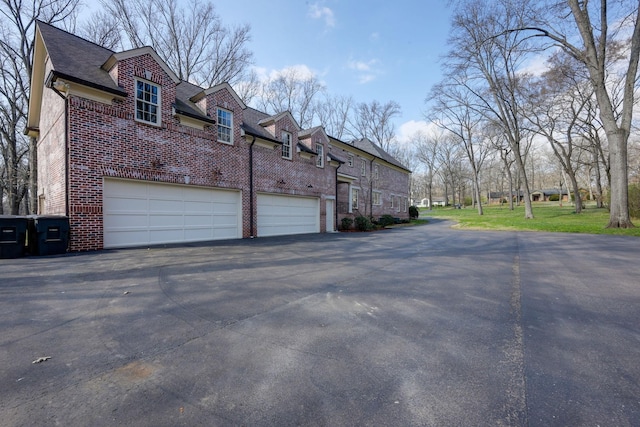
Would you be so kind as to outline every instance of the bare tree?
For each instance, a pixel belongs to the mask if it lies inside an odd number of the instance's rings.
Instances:
[[[0,0],[0,90],[0,149],[3,159],[3,192],[8,200],[9,213],[16,214],[20,212],[20,203],[27,194],[29,198],[24,200],[26,212],[34,212],[37,204],[37,177],[36,140],[32,138],[26,138],[23,133],[27,113],[36,20],[64,26],[73,24],[80,0],[36,0],[28,3],[18,0]]]
[[[582,136],[585,132],[583,126],[591,126],[584,118],[589,115],[587,110],[589,102],[593,95],[593,89],[579,74],[568,57],[561,55],[555,55],[550,63],[552,67],[529,85],[529,105],[525,109],[525,114],[533,126],[533,131],[542,136],[549,142],[554,154],[571,183],[574,195],[576,213],[582,213],[582,202],[577,177],[580,161],[580,157],[584,152],[581,147]]]
[[[384,150],[389,152],[395,141],[395,126],[392,120],[401,113],[400,105],[394,101],[389,101],[383,104],[376,100],[369,103],[360,103],[357,105],[352,125],[353,128],[359,138],[367,138],[379,145]]]
[[[181,4],[176,0],[159,0],[151,2],[140,0],[100,0],[105,12],[116,18],[122,41],[120,48],[136,48],[148,45],[154,48],[181,80],[189,81],[202,86],[211,86],[223,82],[233,84],[243,79],[252,63],[253,55],[246,46],[250,40],[250,26],[246,24],[234,28],[225,26],[215,11],[214,3],[208,2],[203,3],[198,0],[190,0],[188,4]],[[108,34],[112,31],[110,25],[103,28]]]
[[[321,100],[316,102],[314,109],[316,113],[316,120],[324,126],[327,134],[341,140],[349,135],[353,135],[353,131],[349,129],[350,117],[354,111],[355,107],[355,103],[353,97],[340,95],[334,96],[328,94]]]
[[[80,24],[78,28],[78,35],[87,40],[111,50],[115,50],[122,47],[122,39],[120,31],[119,20],[116,15],[110,13],[104,10],[99,10],[94,13],[85,21]]]
[[[417,158],[426,166],[425,181],[430,210],[433,206],[433,187],[435,175],[438,171],[438,153],[440,141],[445,138],[444,133],[435,131],[430,134],[419,132],[413,135],[410,139],[411,143],[415,145]]]
[[[490,146],[482,133],[482,117],[475,109],[473,105],[475,95],[469,91],[465,85],[451,84],[446,84],[437,85],[432,93],[436,103],[433,111],[438,117],[434,123],[451,133],[463,146],[471,169],[474,200],[477,204],[478,214],[483,215],[481,199],[479,174],[483,163],[489,151]]]
[[[533,218],[533,213],[525,162],[527,139],[522,123],[520,86],[524,77],[519,71],[531,50],[526,42],[515,35],[503,30],[516,26],[522,22],[522,5],[515,7],[508,1],[500,2],[491,2],[480,0],[462,0],[457,3],[457,10],[454,14],[450,41],[451,49],[447,56],[445,65],[448,80],[462,86],[474,97],[471,107],[484,116],[487,121],[501,127],[513,157],[518,168],[524,193],[525,218]]]
[[[311,127],[314,121],[314,102],[317,96],[324,90],[324,86],[315,75],[297,67],[293,67],[282,70],[273,77],[268,79],[263,83],[261,93],[258,99],[259,108],[269,113],[275,114],[280,112],[289,111],[297,121],[302,128],[307,128]]]
[[[529,25],[514,25],[508,31],[531,33],[550,40],[586,67],[599,107],[599,114],[609,142],[609,159],[611,171],[611,196],[609,228],[624,228],[633,227],[629,214],[628,201],[628,141],[632,124],[634,103],[640,55],[640,6],[636,0],[603,1],[593,1],[569,0],[563,2],[551,1],[542,3],[542,7],[529,16]],[[627,46],[626,55],[618,61],[615,68],[611,66],[611,55],[616,53],[610,48],[612,41],[619,41]],[[618,81],[623,89],[623,94],[619,105],[612,92]],[[572,25],[561,29],[561,23],[567,23],[566,16],[572,16]],[[550,28],[549,23],[558,25],[559,29]]]

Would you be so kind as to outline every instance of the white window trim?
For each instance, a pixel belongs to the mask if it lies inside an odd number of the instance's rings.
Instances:
[[[316,166],[320,168],[324,168],[324,155],[325,157],[324,150],[324,146],[320,143],[316,143],[316,152],[318,153],[316,161]]]
[[[359,192],[360,188],[356,187],[352,187],[351,190],[351,195],[350,200],[351,198],[350,205],[352,210],[358,210],[359,208]],[[355,202],[356,202],[354,207],[354,194],[355,196]]]
[[[291,133],[290,132],[282,131],[282,144],[283,142],[282,151],[282,158],[290,160],[292,159],[292,148],[293,142],[292,144],[293,137]],[[288,155],[285,155],[285,147],[288,147]],[[288,136],[288,139],[285,137]]]
[[[374,190],[373,193],[373,205],[378,206],[382,205],[382,193],[383,192]],[[377,203],[376,200],[376,196],[378,196],[377,199]]]
[[[377,164],[375,164],[374,167],[374,178],[376,181],[379,180],[379,168]]]
[[[361,176],[366,177],[366,163],[364,159],[362,159],[361,162]]]
[[[219,134],[216,128],[217,136],[217,141],[224,144],[233,145],[234,143],[233,120],[234,120],[233,113],[232,111],[224,108],[218,107],[217,106],[216,115],[217,126],[220,127],[229,128],[230,132],[230,141],[225,141],[219,138]],[[221,111],[229,113],[231,117],[231,122],[230,126],[221,125],[219,121],[219,111]]]
[[[151,81],[136,77],[134,80],[134,115],[135,121],[146,124],[154,126],[160,127],[162,123],[162,107],[161,86]],[[137,95],[138,89],[138,82],[142,82],[143,84],[147,84],[152,86],[157,87],[157,103],[153,104],[142,99],[141,101],[152,105],[155,105],[157,109],[156,112],[157,121],[153,122],[138,118],[138,108],[137,104],[139,99]]]
[[[354,159],[353,155],[349,155],[348,158],[348,165],[349,167],[353,167],[354,163]]]

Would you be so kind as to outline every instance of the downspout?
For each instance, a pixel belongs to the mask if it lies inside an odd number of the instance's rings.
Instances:
[[[250,238],[254,238],[254,187],[253,164],[253,148],[256,140],[256,136],[252,136],[252,140],[250,145],[249,162],[250,186]]]
[[[69,143],[69,99],[57,88],[62,86],[63,90],[68,89],[68,85],[64,83],[49,80],[47,86],[49,87],[64,100],[65,104],[64,130],[65,158],[65,200],[65,215],[68,219],[70,213],[69,186],[70,178],[69,163],[69,156],[70,152]]]
[[[338,171],[339,167],[341,167],[343,163],[339,163],[338,167],[335,168],[335,194],[334,221],[334,226],[335,230],[338,230],[338,204],[339,206],[338,199]]]
[[[369,193],[370,213],[370,218],[373,219],[373,188],[374,182],[373,163],[375,159],[374,157],[370,162],[370,182],[369,189],[370,195]]]

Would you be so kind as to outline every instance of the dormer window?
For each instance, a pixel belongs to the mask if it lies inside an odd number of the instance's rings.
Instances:
[[[291,133],[283,131],[282,134],[282,143],[283,141],[282,150],[282,157],[290,160],[292,157],[292,137]]]
[[[217,108],[217,125],[218,133],[217,137],[218,141],[224,143],[229,144],[233,144],[233,113],[230,111],[221,108]]]
[[[154,125],[159,126],[161,122],[160,105],[160,87],[157,85],[147,81],[136,79],[136,120],[142,122]]]
[[[317,167],[322,168],[324,167],[324,147],[321,143],[316,143],[316,153],[317,151],[316,165]]]

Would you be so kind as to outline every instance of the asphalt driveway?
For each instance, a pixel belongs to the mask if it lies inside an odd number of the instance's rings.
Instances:
[[[0,261],[0,424],[4,426],[112,426],[242,425],[253,426],[323,425],[430,426],[579,426],[640,426],[640,238],[537,233],[457,231],[441,220],[424,226],[389,230],[372,233],[345,233],[258,239],[174,247],[109,251]]]

